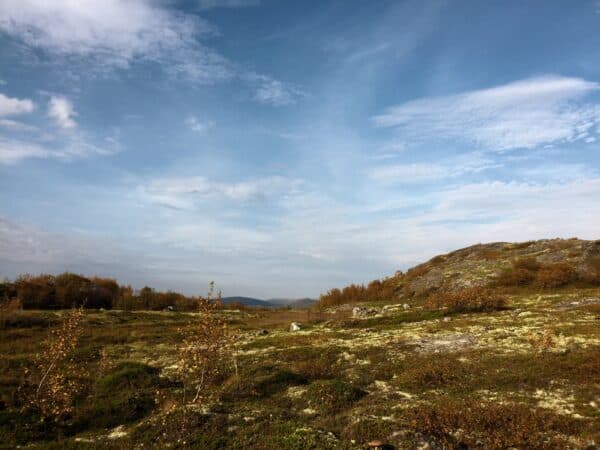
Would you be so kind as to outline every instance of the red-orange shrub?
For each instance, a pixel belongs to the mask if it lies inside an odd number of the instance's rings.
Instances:
[[[573,282],[577,280],[577,274],[573,267],[567,263],[556,263],[544,266],[537,272],[535,279],[535,284],[540,287],[545,288],[553,288],[563,286]]]
[[[496,291],[485,287],[473,287],[454,292],[448,291],[440,291],[430,295],[426,301],[425,306],[430,309],[437,309],[446,308],[453,312],[466,312],[471,311],[475,312],[484,311],[491,311],[503,308],[506,304],[506,299],[503,295]]]

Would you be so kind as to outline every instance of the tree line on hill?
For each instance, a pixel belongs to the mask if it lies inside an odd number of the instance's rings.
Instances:
[[[197,309],[199,297],[190,297],[177,292],[170,291],[162,292],[146,286],[136,292],[130,285],[119,285],[115,279],[94,276],[88,277],[72,273],[66,272],[55,276],[46,274],[36,276],[27,274],[19,276],[13,281],[0,282],[0,302],[4,303],[14,300],[18,301],[23,309],[63,309],[82,306],[86,308],[94,309],[155,310],[172,309],[180,311],[188,311]]]
[[[389,278],[385,278],[381,280],[373,280],[367,285],[352,284],[341,289],[334,288],[321,295],[318,302],[318,308],[328,307],[344,304],[353,304],[363,302],[371,302],[388,300],[397,297],[399,292],[398,286]],[[402,272],[397,272],[396,277],[402,276]]]

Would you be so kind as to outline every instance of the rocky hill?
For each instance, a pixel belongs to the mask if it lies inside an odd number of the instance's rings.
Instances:
[[[600,240],[592,241],[574,239],[549,239],[516,243],[499,242],[486,244],[478,244],[435,257],[410,269],[405,273],[398,273],[386,281],[392,285],[403,290],[406,295],[423,295],[439,289],[443,286],[451,290],[483,285],[493,282],[498,276],[512,268],[515,261],[531,258],[541,265],[567,264],[581,277],[594,276],[600,271]]]

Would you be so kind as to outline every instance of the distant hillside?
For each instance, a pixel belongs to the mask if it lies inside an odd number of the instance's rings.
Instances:
[[[226,297],[222,298],[222,304],[242,304],[247,306],[260,307],[275,307],[276,305],[264,300],[255,298],[240,296],[234,296],[230,297]]]
[[[291,302],[287,304],[293,308],[308,308],[317,302],[317,300],[316,299],[306,298],[301,298],[303,299],[298,299]]]
[[[275,298],[271,299],[266,300],[272,304],[279,306],[288,306],[294,308],[307,308],[311,306],[317,302],[317,299],[305,298],[296,299],[284,298]]]
[[[282,298],[276,298],[265,300],[256,298],[240,296],[232,296],[230,297],[224,297],[221,301],[225,304],[242,304],[247,306],[260,307],[267,307],[271,308],[280,307],[303,308],[307,308],[314,304],[318,300],[307,298],[296,299]]]

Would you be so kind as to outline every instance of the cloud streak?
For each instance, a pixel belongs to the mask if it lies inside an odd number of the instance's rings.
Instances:
[[[198,0],[198,5],[199,9],[204,10],[212,9],[217,8],[236,8],[245,7],[256,6],[260,4],[260,0]]]
[[[484,150],[504,151],[522,148],[529,149],[544,145],[584,140],[596,132],[595,128],[600,124],[600,106],[591,102],[585,102],[585,97],[600,90],[600,85],[580,78],[546,76],[522,80],[492,88],[467,92],[450,96],[418,99],[392,107],[383,113],[372,118],[376,126],[396,129],[405,138],[421,141],[432,137],[439,140],[465,141]]]
[[[192,177],[162,178],[153,180],[137,188],[143,199],[153,203],[175,209],[193,209],[198,202],[211,199],[222,199],[237,202],[257,201],[266,200],[295,190],[302,182],[301,180],[291,179],[275,176],[249,181],[245,181],[225,183],[213,181],[203,176],[196,176]]]

